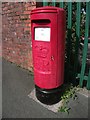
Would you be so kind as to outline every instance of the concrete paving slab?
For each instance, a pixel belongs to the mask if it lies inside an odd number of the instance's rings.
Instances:
[[[2,117],[2,58],[0,56],[0,120]]]
[[[79,89],[78,93],[85,96],[86,97],[90,97],[90,91],[87,90],[85,86],[84,88],[79,88]]]
[[[35,93],[35,89],[32,90],[32,91],[28,96],[34,100],[41,105],[49,110],[51,110],[53,112],[57,113],[60,106],[61,107],[63,103],[63,101],[62,100],[55,104],[51,105],[47,105],[40,102],[36,97]]]

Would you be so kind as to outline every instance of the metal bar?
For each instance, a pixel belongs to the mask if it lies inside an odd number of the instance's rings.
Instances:
[[[88,80],[88,76],[84,76],[84,80]],[[77,78],[80,78],[80,74],[79,75],[78,73]]]
[[[90,70],[89,68],[89,72],[87,84],[87,89],[90,90]]]
[[[66,76],[68,77],[66,77],[68,81],[69,76],[68,72],[70,71],[70,59],[72,47],[71,48],[72,45],[71,40],[72,26],[72,2],[68,2],[68,19],[67,32],[67,51],[66,49],[67,53],[67,62],[66,60],[67,64],[67,70],[65,71],[67,71],[66,75],[67,74]]]
[[[76,18],[76,36],[75,49],[75,55],[74,62],[75,60],[74,65],[74,73],[73,76],[74,74],[73,79],[74,81],[77,74],[78,60],[78,51],[79,47],[80,33],[80,25],[81,11],[81,2],[78,2],[77,5]]]
[[[79,83],[82,88],[83,83],[85,70],[86,64],[86,60],[88,47],[88,42],[89,28],[89,13],[90,15],[89,10],[89,5],[90,3],[88,1],[86,4],[86,19],[85,30],[85,34],[84,47],[83,51],[82,64],[80,78],[80,83]]]
[[[52,0],[52,6],[55,6],[56,5],[56,1],[55,3],[56,0]]]
[[[48,4],[47,0],[43,0],[43,6],[47,6]]]
[[[63,0],[62,1],[61,3],[60,1],[59,7],[61,8],[65,7],[64,6]]]

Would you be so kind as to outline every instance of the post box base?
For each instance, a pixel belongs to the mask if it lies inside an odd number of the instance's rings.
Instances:
[[[59,88],[50,89],[46,90],[48,89],[42,89],[35,85],[36,91],[36,96],[39,101],[45,104],[50,105],[57,103],[61,100],[62,90],[62,86],[58,87]]]

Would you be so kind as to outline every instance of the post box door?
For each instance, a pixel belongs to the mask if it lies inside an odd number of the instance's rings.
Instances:
[[[57,86],[57,79],[56,81],[57,73],[56,75],[57,71],[57,28],[56,30],[57,26],[57,14],[53,13],[55,14],[50,13],[45,17],[50,18],[49,21],[45,22],[45,21],[40,23],[36,22],[38,23],[34,22],[36,21],[32,22],[33,29],[32,27],[33,36],[32,34],[33,54],[34,73],[35,74],[34,76],[35,84],[42,88],[46,88],[49,89],[53,88]]]

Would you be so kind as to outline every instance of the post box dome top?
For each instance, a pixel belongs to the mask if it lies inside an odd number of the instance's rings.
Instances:
[[[46,6],[44,7],[40,7],[35,9],[31,11],[31,14],[38,13],[40,13],[43,12],[41,13],[46,12],[50,12],[54,13],[60,11],[66,11],[62,8],[50,6]]]

